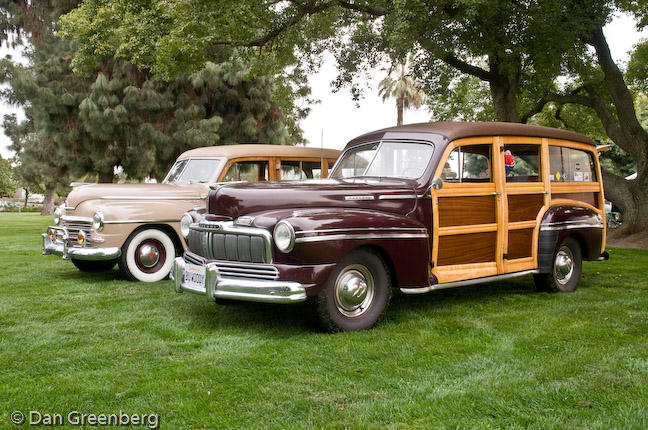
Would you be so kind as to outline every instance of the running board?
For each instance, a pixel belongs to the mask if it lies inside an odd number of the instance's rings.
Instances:
[[[503,280],[527,275],[532,274],[538,274],[539,270],[535,269],[533,270],[529,270],[499,275],[452,282],[436,284],[425,287],[415,288],[400,288],[400,291],[405,294],[421,294],[437,290],[471,285]]]

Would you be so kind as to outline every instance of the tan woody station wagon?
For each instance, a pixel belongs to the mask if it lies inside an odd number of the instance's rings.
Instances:
[[[325,178],[340,152],[336,150],[286,146],[251,144],[206,147],[190,150],[180,155],[161,184],[87,184],[73,188],[62,206],[56,209],[54,219],[56,225],[50,226],[43,236],[43,254],[61,255],[83,271],[97,271],[108,270],[118,263],[122,272],[130,279],[148,282],[159,281],[168,275],[173,265],[174,258],[182,253],[186,245],[182,232],[188,225],[181,225],[182,214],[192,209],[204,210],[204,202],[210,188],[220,183]]]
[[[372,327],[384,312],[393,287],[408,295],[531,274],[539,290],[573,291],[579,282],[583,260],[605,260],[604,198],[597,149],[591,138],[568,131],[511,123],[457,123],[441,122],[402,126],[370,132],[349,142],[326,180],[283,183],[231,184],[209,191],[206,213],[189,212],[192,221],[187,230],[188,247],[183,257],[176,258],[173,274],[176,289],[204,295],[210,300],[222,299],[290,303],[313,299],[323,325],[330,330],[357,330]]]

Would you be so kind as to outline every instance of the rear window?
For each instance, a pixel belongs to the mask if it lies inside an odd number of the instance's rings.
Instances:
[[[554,146],[549,146],[550,170],[551,182],[596,182],[597,180],[593,154],[587,151],[577,149]]]

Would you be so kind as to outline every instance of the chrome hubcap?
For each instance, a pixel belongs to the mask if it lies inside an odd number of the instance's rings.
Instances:
[[[160,254],[159,250],[155,246],[148,244],[141,246],[139,253],[139,259],[141,264],[145,267],[149,268],[155,266],[159,260]]]
[[[338,275],[335,286],[335,300],[338,311],[344,315],[350,317],[356,317],[362,315],[370,306],[374,297],[374,282],[373,277],[367,268],[361,265],[352,265],[347,267]]]
[[[574,260],[573,255],[571,251],[568,247],[562,247],[557,253],[554,265],[554,273],[556,281],[562,285],[568,283],[572,276],[574,269]]]

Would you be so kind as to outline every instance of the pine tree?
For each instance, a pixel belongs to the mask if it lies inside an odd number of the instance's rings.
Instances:
[[[46,199],[42,214],[52,213],[56,189],[64,190],[71,178],[85,177],[103,182],[113,182],[115,167],[121,167],[129,179],[162,178],[175,158],[188,149],[203,146],[249,142],[289,144],[300,138],[287,133],[285,115],[273,100],[275,95],[272,81],[267,78],[248,78],[245,67],[239,63],[207,63],[203,69],[189,76],[179,76],[168,82],[152,78],[150,74],[120,60],[109,58],[103,60],[94,75],[80,78],[71,71],[70,62],[74,54],[74,43],[57,37],[55,31],[57,18],[79,2],[62,0],[49,2],[13,2],[0,5],[0,12],[4,17],[2,28],[6,42],[25,45],[29,64],[24,66],[7,59],[0,61],[1,80],[11,85],[1,93],[5,101],[24,106],[26,119],[19,123],[13,115],[4,118],[5,133],[10,137],[19,164],[16,170],[24,183],[45,186]]]

